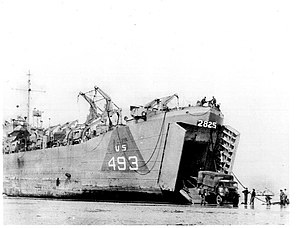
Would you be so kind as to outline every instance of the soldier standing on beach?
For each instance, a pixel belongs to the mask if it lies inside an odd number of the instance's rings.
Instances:
[[[284,191],[280,189],[280,205],[281,205],[285,206],[286,202],[286,196],[284,192],[282,192]]]
[[[248,194],[250,193],[248,190],[248,188],[245,188],[245,190],[241,192],[244,194],[244,204],[247,205]]]
[[[287,189],[284,189],[285,199],[285,203],[288,204],[289,204],[289,201]]]
[[[250,205],[253,205],[254,207],[254,200],[256,196],[256,194],[255,189],[253,189],[251,194]]]

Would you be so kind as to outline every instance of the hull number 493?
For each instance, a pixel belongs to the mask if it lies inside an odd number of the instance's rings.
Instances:
[[[124,171],[129,169],[130,170],[138,170],[138,160],[136,156],[129,156],[127,159],[123,156],[119,156],[121,157],[113,157],[109,160],[108,165],[108,167],[112,167],[114,171],[115,170]]]

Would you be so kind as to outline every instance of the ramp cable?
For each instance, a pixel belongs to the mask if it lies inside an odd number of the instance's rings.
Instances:
[[[237,177],[233,172],[234,171],[231,172],[240,185],[245,189],[246,188],[240,181]],[[254,197],[262,202],[267,203],[266,201],[262,200],[256,196]]]

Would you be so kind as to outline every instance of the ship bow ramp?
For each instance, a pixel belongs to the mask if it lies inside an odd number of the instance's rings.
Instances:
[[[199,201],[198,180],[197,180],[199,171],[211,171],[223,173],[231,173],[234,161],[240,134],[236,130],[229,126],[222,125],[223,121],[223,115],[215,110],[204,108],[191,108],[184,111],[185,115],[172,116],[167,120],[167,124],[165,144],[162,157],[161,166],[158,179],[158,184],[163,192],[172,192],[184,201],[189,202],[195,202]]]

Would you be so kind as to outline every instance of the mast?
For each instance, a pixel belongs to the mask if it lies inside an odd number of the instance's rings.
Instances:
[[[25,89],[14,89],[16,90],[27,91],[27,114],[26,121],[29,126],[30,118],[30,108],[31,96],[31,92],[40,92],[44,93],[47,91],[39,90],[32,90],[31,87],[31,82],[30,75],[31,77],[30,69],[27,74],[28,78],[27,85],[27,90]]]
[[[27,76],[28,76],[28,91],[27,106],[27,122],[29,126],[30,114],[30,98],[31,86],[30,75],[31,77],[30,71],[29,69]]]

